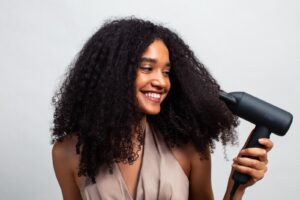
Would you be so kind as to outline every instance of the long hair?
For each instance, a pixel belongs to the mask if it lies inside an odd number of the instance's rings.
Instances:
[[[106,165],[111,167],[113,162],[134,162],[137,158],[137,153],[133,151],[132,136],[132,128],[138,129],[142,115],[137,104],[135,89],[135,82],[138,64],[145,49],[156,39],[162,40],[169,50],[171,69],[170,74],[171,90],[161,106],[161,112],[157,115],[147,116],[148,122],[158,134],[162,134],[167,144],[171,147],[193,144],[202,157],[208,146],[214,149],[214,140],[221,140],[224,145],[235,140],[234,128],[238,124],[237,120],[227,108],[223,102],[219,100],[219,92],[220,88],[216,81],[194,55],[187,44],[174,32],[169,29],[151,22],[131,17],[106,22],[86,43],[73,64],[67,73],[64,81],[53,97],[53,104],[55,108],[54,117],[54,125],[52,129],[52,143],[63,141],[67,137],[75,136],[79,139],[76,148],[80,155],[79,174],[95,179],[99,166]],[[142,137],[142,133],[138,131],[138,138]],[[141,139],[139,147],[143,144]]]

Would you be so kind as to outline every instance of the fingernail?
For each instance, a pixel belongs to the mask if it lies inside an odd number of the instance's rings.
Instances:
[[[261,138],[260,137],[259,142],[264,142],[264,140],[265,139]]]

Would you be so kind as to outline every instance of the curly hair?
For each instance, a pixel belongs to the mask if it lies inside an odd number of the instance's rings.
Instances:
[[[200,157],[205,157],[205,151],[207,147],[214,148],[214,141],[221,140],[223,145],[234,142],[236,138],[234,129],[238,124],[237,119],[219,98],[220,87],[204,66],[198,60],[188,46],[177,34],[166,27],[133,17],[107,21],[87,42],[66,74],[66,78],[53,97],[53,104],[55,108],[52,132],[52,143],[63,141],[67,137],[75,136],[79,139],[76,147],[77,153],[80,154],[79,175],[84,175],[94,180],[100,166],[105,164],[111,167],[114,162],[125,162],[132,163],[137,159],[137,152],[133,151],[132,134],[132,128],[138,129],[142,115],[137,104],[135,89],[135,81],[137,73],[137,68],[141,57],[146,48],[156,39],[162,40],[169,50],[171,69],[170,74],[171,90],[161,106],[161,112],[157,115],[146,116],[148,123],[155,131],[163,135],[166,142],[171,148],[175,146],[179,147],[186,144],[192,144],[199,153]],[[142,132],[138,131],[139,137],[142,138]],[[139,148],[144,143],[140,140]]]

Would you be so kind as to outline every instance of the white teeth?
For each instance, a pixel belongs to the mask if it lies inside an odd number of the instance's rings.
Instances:
[[[162,96],[160,94],[154,93],[146,93],[144,94],[148,97],[154,98],[158,98],[158,99]]]

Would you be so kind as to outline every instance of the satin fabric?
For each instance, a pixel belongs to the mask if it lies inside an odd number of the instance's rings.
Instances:
[[[189,193],[189,180],[173,154],[164,141],[162,136],[153,132],[147,123],[146,127],[144,149],[139,178],[137,185],[136,200],[153,200],[157,199],[162,200],[187,200]],[[117,163],[115,163],[113,167],[113,174],[109,173],[109,169],[106,167],[101,167],[96,178],[96,183],[92,184],[87,181],[81,191],[83,200],[133,200],[128,190]]]

